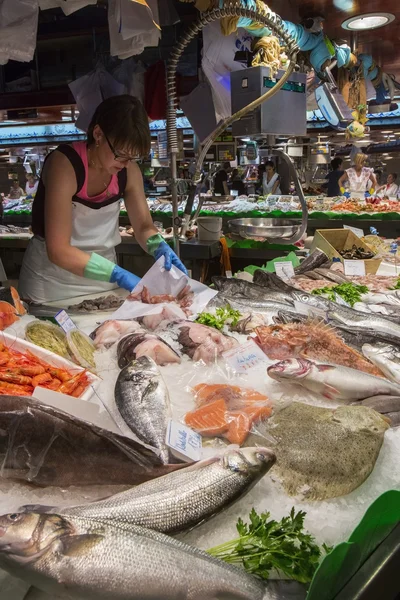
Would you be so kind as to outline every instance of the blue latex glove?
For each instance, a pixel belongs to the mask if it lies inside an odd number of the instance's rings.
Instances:
[[[350,192],[345,192],[344,195],[348,200],[351,196]]]
[[[115,265],[110,278],[110,283],[117,283],[118,286],[131,292],[136,286],[140,282],[140,278],[132,273],[122,268],[117,265]]]
[[[158,260],[161,256],[165,256],[165,268],[167,271],[171,270],[172,265],[176,266],[180,270],[186,275],[188,275],[187,269],[175,253],[165,241],[162,241],[155,250],[154,255],[155,260]]]

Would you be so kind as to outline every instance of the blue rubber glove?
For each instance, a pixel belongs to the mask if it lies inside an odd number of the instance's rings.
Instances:
[[[165,256],[165,268],[167,271],[171,270],[172,264],[180,270],[186,275],[189,275],[186,268],[176,254],[165,241],[162,241],[154,252],[154,257],[157,261],[161,256]]]
[[[146,244],[148,253],[154,257],[157,261],[161,256],[165,256],[165,268],[167,271],[171,270],[172,264],[180,270],[186,275],[189,275],[186,268],[175,253],[165,241],[160,234],[155,234],[148,239]]]
[[[345,192],[344,194],[344,198],[345,196],[348,200],[351,196],[350,192]]]
[[[140,278],[127,270],[115,265],[110,278],[110,283],[117,283],[118,286],[130,292],[133,290],[140,281]]]

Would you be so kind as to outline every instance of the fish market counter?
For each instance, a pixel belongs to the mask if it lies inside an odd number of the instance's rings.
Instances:
[[[400,395],[400,357],[391,357],[389,340],[400,339],[400,292],[391,291],[390,322],[375,314],[357,313],[342,305],[325,309],[326,326],[309,317],[298,323],[299,310],[327,301],[321,296],[310,296],[269,273],[257,270],[254,282],[216,276],[213,290],[178,273],[167,274],[157,262],[126,303],[126,292],[120,289],[101,296],[71,298],[41,307],[20,319],[10,310],[14,320],[0,339],[8,340],[10,361],[3,347],[1,372],[25,385],[36,370],[18,357],[24,342],[30,357],[43,343],[42,352],[58,351],[59,367],[47,365],[41,389],[29,388],[33,398],[4,396],[0,416],[0,515],[15,513],[23,505],[40,506],[13,530],[13,518],[0,520],[0,600],[51,600],[58,597],[56,585],[47,593],[29,589],[30,581],[45,587],[39,571],[51,567],[50,579],[73,578],[79,568],[79,583],[90,597],[143,599],[147,594],[153,598],[187,598],[189,588],[205,594],[201,597],[240,600],[305,600],[307,583],[313,578],[306,600],[397,600],[400,551],[400,475],[399,470],[400,428],[392,426]],[[85,397],[64,386],[78,384],[59,353],[72,350],[82,379],[95,371]],[[65,308],[77,329],[64,333],[39,317],[50,318]],[[201,259],[219,258],[215,247],[191,242],[181,245],[188,259],[194,248]],[[245,572],[244,566],[267,579],[277,569],[298,581],[262,581]],[[317,250],[303,268],[335,269]],[[1,570],[13,563],[15,572],[28,574],[26,584]],[[2,315],[8,302],[17,307],[19,298],[3,290]],[[183,454],[190,461],[205,460],[187,471],[178,464]],[[370,361],[361,352],[357,331],[368,341]],[[238,566],[239,571],[192,548],[196,547]],[[397,275],[393,265],[381,265],[380,274]],[[71,331],[82,335],[79,347],[70,345]],[[122,248],[139,252],[132,239],[121,242]],[[353,347],[338,335],[335,323],[343,328]],[[375,338],[386,343],[384,349],[373,346]],[[32,522],[35,545],[28,545]],[[321,545],[335,546],[327,556]],[[3,557],[16,544],[16,555]],[[80,587],[75,597],[86,598]],[[64,584],[75,590],[71,579]]]

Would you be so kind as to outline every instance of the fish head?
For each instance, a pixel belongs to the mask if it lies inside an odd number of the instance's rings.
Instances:
[[[318,308],[324,310],[328,310],[330,306],[330,302],[324,298],[320,296],[311,295],[300,291],[293,291],[291,294],[294,300],[302,303],[312,307]]]
[[[21,562],[28,562],[37,558],[47,551],[54,542],[61,536],[71,532],[71,526],[61,517],[57,515],[43,514],[32,512],[27,512],[23,513],[13,513],[4,515],[0,517],[0,553],[11,555]]]
[[[264,474],[272,467],[276,460],[276,456],[272,449],[260,447],[247,447],[249,448],[233,449],[229,449],[222,458],[224,467],[231,470],[232,472],[255,475],[259,475]]]
[[[305,359],[298,358],[296,359],[286,359],[268,367],[267,372],[269,376],[275,379],[297,379],[306,377],[311,371],[313,366],[312,362]]]

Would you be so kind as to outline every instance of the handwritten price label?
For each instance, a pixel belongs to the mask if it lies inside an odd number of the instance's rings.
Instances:
[[[228,365],[236,372],[242,373],[247,372],[251,369],[262,364],[267,364],[267,357],[254,341],[250,340],[249,341],[224,353],[223,355]]]
[[[362,260],[344,260],[344,272],[346,276],[366,276],[365,262]]]
[[[283,261],[279,262],[279,261],[274,263],[276,275],[282,279],[287,279],[291,278],[295,276],[294,268],[292,263],[288,261]]]
[[[166,438],[166,444],[177,454],[182,458],[191,460],[198,462],[202,457],[202,439],[201,435],[186,426],[171,419],[170,419],[168,424]]]
[[[63,330],[67,333],[77,328],[76,326],[65,310],[61,310],[54,317],[57,322]]]

